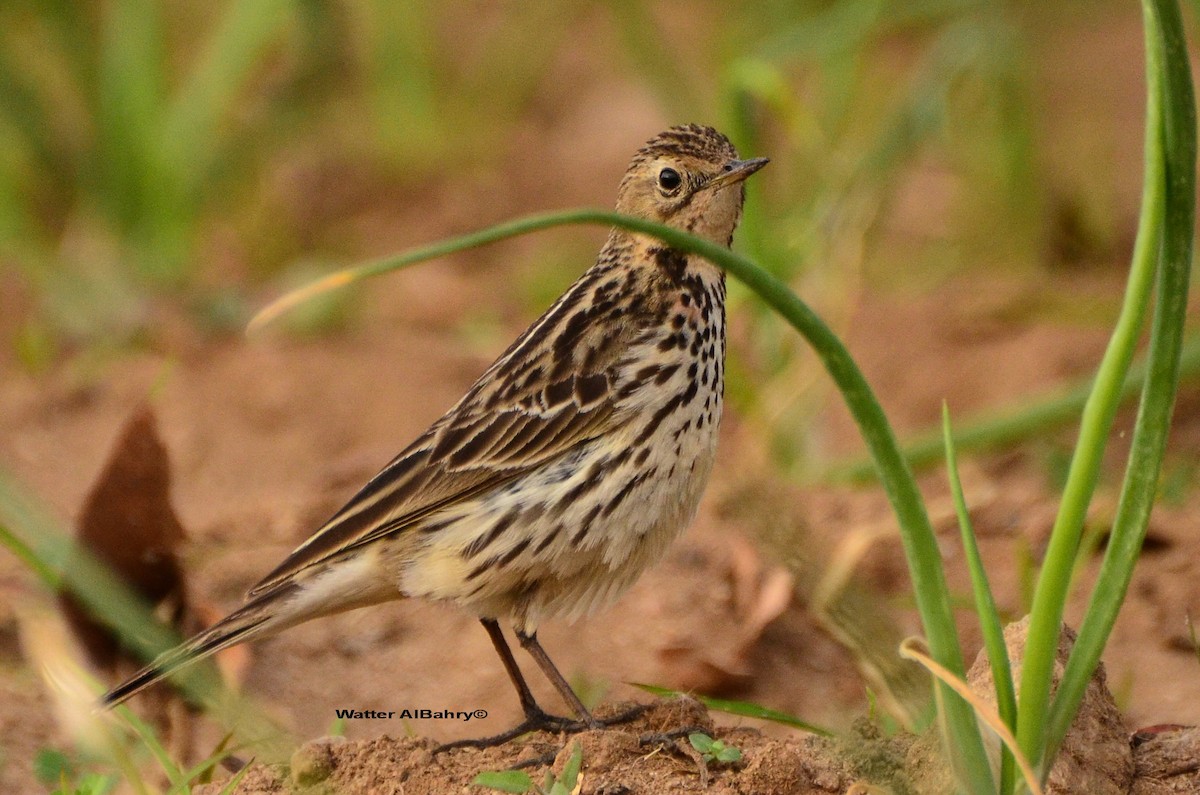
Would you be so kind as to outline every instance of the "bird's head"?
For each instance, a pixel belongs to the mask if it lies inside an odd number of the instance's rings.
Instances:
[[[767,158],[741,160],[728,138],[709,126],[684,125],[671,128],[652,139],[636,153],[619,187],[616,208],[618,212],[663,223],[728,247],[740,218],[744,197],[743,180],[767,164]]]

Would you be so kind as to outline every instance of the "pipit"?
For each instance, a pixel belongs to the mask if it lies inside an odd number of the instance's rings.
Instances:
[[[403,597],[417,597],[454,603],[479,616],[517,691],[525,719],[517,727],[483,743],[538,729],[569,731],[602,725],[580,701],[536,639],[538,624],[552,617],[578,618],[615,599],[655,560],[693,517],[712,467],[722,411],[726,292],[724,272],[705,259],[672,249],[653,237],[613,228],[595,263],[499,357],[459,401],[361,489],[351,500],[248,593],[246,605],[154,662],[103,697],[104,705],[115,705],[181,666],[236,643],[266,636],[313,618]],[[727,247],[743,212],[744,180],[767,163],[766,159],[741,160],[728,138],[711,128],[687,124],[660,133],[636,153],[619,186],[616,211],[673,226]],[[559,718],[542,711],[525,681],[497,622],[509,620],[516,636],[579,719]]]

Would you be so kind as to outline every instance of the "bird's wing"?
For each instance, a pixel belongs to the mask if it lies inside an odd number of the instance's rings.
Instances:
[[[400,532],[440,509],[498,487],[573,450],[581,444],[609,432],[627,420],[615,407],[614,380],[618,360],[640,334],[633,323],[615,330],[604,319],[590,316],[591,309],[573,308],[570,292],[524,333],[476,383],[462,400],[370,481],[348,503],[249,592],[251,596],[273,587],[315,564],[385,536]]]

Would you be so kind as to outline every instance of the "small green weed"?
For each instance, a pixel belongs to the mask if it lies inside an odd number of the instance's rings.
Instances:
[[[708,764],[725,765],[731,764],[742,759],[742,753],[740,749],[734,746],[727,745],[720,740],[717,740],[702,732],[695,732],[688,735],[689,742],[702,756],[703,760]]]

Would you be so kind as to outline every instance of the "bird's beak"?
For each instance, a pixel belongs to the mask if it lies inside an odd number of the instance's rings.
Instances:
[[[715,189],[740,182],[759,170],[770,161],[766,158],[755,158],[747,160],[733,160],[728,162],[720,173],[704,185],[704,189]]]

